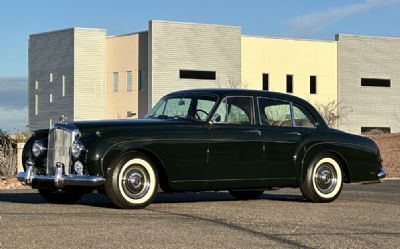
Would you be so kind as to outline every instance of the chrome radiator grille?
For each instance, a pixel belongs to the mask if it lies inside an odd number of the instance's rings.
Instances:
[[[70,174],[70,161],[71,163],[70,153],[72,140],[72,136],[71,132],[61,129],[55,129],[50,130],[48,141],[47,160],[47,166],[46,171],[47,175],[55,175],[55,166],[57,162],[63,163],[65,167],[63,172],[66,174]]]

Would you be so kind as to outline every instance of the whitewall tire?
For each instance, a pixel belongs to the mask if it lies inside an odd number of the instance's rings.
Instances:
[[[158,190],[158,176],[157,171],[152,161],[146,156],[140,153],[129,153],[116,161],[115,165],[112,166],[107,175],[106,185],[105,187],[106,193],[110,200],[117,206],[121,208],[144,208],[152,202]]]
[[[329,154],[323,154],[315,158],[310,165],[307,171],[306,176],[300,187],[300,189],[306,199],[313,202],[330,202],[336,199],[339,195],[342,189],[343,185],[343,172],[341,168],[338,160],[333,156]]]

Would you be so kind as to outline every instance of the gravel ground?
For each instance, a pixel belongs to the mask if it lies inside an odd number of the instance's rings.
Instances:
[[[390,178],[400,178],[400,133],[392,133],[394,134],[371,135],[368,136],[376,142],[380,149],[381,154],[383,158],[383,164],[386,169],[388,174],[387,177]]]
[[[4,179],[0,179],[0,190],[5,189],[30,189],[30,187],[22,185],[22,183],[18,181],[15,177],[11,177],[13,178]]]

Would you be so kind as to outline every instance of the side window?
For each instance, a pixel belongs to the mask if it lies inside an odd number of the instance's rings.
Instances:
[[[190,98],[171,98],[166,101],[166,105],[162,113],[164,115],[166,115],[170,117],[178,116],[181,117],[185,117],[188,115],[188,111],[190,106],[191,100]]]
[[[199,99],[197,100],[197,104],[195,112],[195,118],[197,118],[204,121],[205,120],[206,120],[212,109],[216,101],[215,100]]]
[[[272,99],[263,98],[259,98],[258,101],[259,106],[261,123],[264,125],[272,126],[287,127],[292,126],[291,114],[291,110],[290,103],[288,102]]]
[[[254,123],[253,110],[253,104],[252,97],[227,97],[221,102],[214,115],[214,123],[240,124],[250,124]]]
[[[300,127],[305,127],[312,128],[316,127],[316,122],[309,112],[304,109],[304,108],[299,106],[295,104],[293,104],[293,110],[294,122],[295,126]]]

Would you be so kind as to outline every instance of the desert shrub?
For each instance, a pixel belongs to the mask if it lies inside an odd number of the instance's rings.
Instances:
[[[9,134],[1,129],[0,130],[0,177],[10,177],[15,175],[17,171],[17,149],[15,144],[12,140]]]

